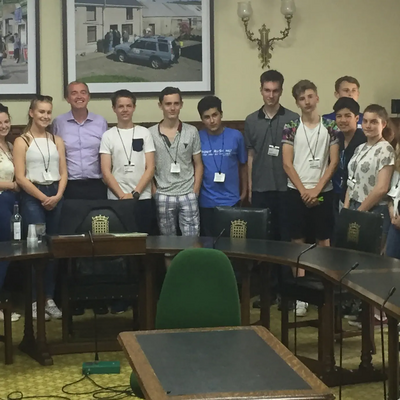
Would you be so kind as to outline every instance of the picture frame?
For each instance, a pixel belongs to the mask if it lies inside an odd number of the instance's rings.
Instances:
[[[214,94],[214,29],[213,0],[63,0],[64,90],[71,81],[82,81],[88,84],[92,98],[109,98],[110,94],[120,89],[127,89],[139,96],[155,96],[166,86],[178,87],[183,93],[195,95]]]
[[[0,2],[0,19],[2,23],[0,26],[0,56],[1,60],[0,67],[0,99],[29,99],[34,95],[40,93],[40,11],[39,0],[4,0]]]

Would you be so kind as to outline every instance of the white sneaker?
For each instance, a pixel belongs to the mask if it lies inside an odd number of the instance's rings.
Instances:
[[[20,319],[21,315],[17,313],[12,312],[11,315],[11,321],[14,322],[18,321]],[[3,310],[0,310],[0,321],[4,321],[4,315]]]
[[[32,318],[35,320],[37,320],[37,302],[33,302],[35,303],[32,303]],[[49,315],[46,312],[45,314],[45,321],[49,321],[51,319]]]
[[[60,319],[62,318],[62,313],[60,309],[58,308],[53,299],[48,299],[46,302],[45,307],[45,311],[51,318]]]
[[[296,309],[293,311],[296,312],[296,317],[302,317],[306,315],[307,313],[308,303],[301,301],[296,301]]]

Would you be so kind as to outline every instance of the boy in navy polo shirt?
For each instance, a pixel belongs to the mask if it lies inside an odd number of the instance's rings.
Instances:
[[[204,167],[203,179],[199,198],[200,214],[200,231],[202,236],[213,236],[213,218],[214,208],[218,206],[232,206],[239,205],[247,195],[247,155],[243,135],[237,130],[222,126],[222,102],[217,96],[205,96],[198,104],[198,111],[205,128],[199,132],[201,144],[202,159]]]

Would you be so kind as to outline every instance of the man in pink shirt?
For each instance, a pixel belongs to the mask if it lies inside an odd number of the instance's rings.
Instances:
[[[66,89],[65,98],[71,107],[71,111],[59,116],[53,121],[52,132],[62,138],[65,144],[68,175],[68,184],[64,194],[65,199],[107,199],[107,188],[102,180],[99,152],[100,143],[104,132],[108,129],[107,121],[101,116],[88,111],[87,105],[90,99],[90,94],[89,89],[86,83],[74,81],[70,83]]]

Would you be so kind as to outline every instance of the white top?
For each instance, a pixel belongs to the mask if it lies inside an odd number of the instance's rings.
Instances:
[[[393,199],[394,207],[394,216],[399,216],[399,212],[398,207],[399,209],[400,193],[400,174],[398,171],[394,171],[391,182],[391,187],[389,193],[388,191],[388,196],[392,198]]]
[[[297,125],[295,120],[293,128],[290,124],[285,125],[285,128],[282,142],[293,145],[294,150],[293,165],[305,189],[311,189],[315,188],[324,174],[329,164],[330,146],[338,144],[337,133],[337,128],[335,123],[322,117],[320,122],[315,128],[311,129],[304,125],[301,119]],[[330,180],[321,192],[331,191],[333,187]],[[296,189],[295,185],[288,178],[288,187],[292,189]],[[290,131],[290,135],[286,131]]]
[[[348,175],[349,179],[355,179],[355,184],[353,188],[348,187],[349,193],[349,198],[362,203],[367,197],[375,186],[378,176],[379,171],[386,166],[394,165],[395,159],[395,154],[393,148],[387,141],[383,140],[371,146],[366,143],[362,144],[356,148],[353,156],[348,165]],[[383,205],[387,204],[387,200],[383,200],[378,204]]]
[[[5,152],[1,147],[0,150],[0,181],[3,182],[12,182],[14,179],[14,165],[12,161],[12,154],[11,152],[13,147],[11,143],[7,143],[10,150],[10,152]],[[0,195],[2,192],[4,191],[0,191]]]
[[[51,135],[52,134],[48,134],[47,138],[33,138],[26,153],[26,178],[33,183],[44,185],[49,185],[60,180],[59,165],[59,153]]]
[[[112,161],[112,167],[111,172],[124,193],[129,193],[135,190],[136,187],[145,171],[145,153],[154,152],[155,150],[153,140],[148,129],[138,125],[130,129],[120,129],[113,127],[104,133],[101,142],[100,149],[100,153],[111,155]],[[151,184],[149,183],[141,194],[140,200],[151,199]],[[108,193],[108,199],[118,199],[109,188]],[[129,160],[131,165],[129,168]]]

